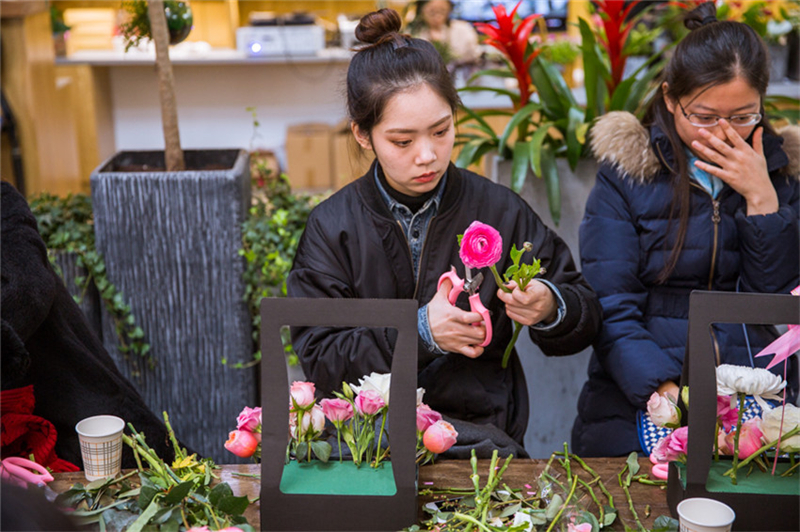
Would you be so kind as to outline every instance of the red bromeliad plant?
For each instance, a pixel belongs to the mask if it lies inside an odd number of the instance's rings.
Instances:
[[[610,79],[606,81],[610,95],[621,82],[628,56],[624,53],[624,46],[631,30],[637,21],[638,17],[625,21],[631,11],[641,0],[633,0],[625,7],[625,0],[597,0],[596,5],[602,21],[604,35],[600,34],[598,37],[606,52],[610,61],[611,73]]]
[[[528,103],[532,94],[531,86],[532,82],[529,70],[532,63],[541,50],[533,48],[529,42],[529,38],[537,19],[542,16],[538,14],[531,15],[515,23],[514,18],[521,2],[519,2],[509,14],[503,5],[498,5],[493,7],[497,22],[497,27],[487,23],[475,23],[476,30],[488,37],[484,42],[499,50],[507,60],[512,73],[517,80],[520,92],[518,97],[511,96],[514,105],[514,110],[519,110]]]

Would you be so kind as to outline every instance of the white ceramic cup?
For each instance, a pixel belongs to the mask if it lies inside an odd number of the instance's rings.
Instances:
[[[122,444],[122,435],[125,424],[124,420],[118,417],[110,415],[99,415],[84,419],[77,424],[75,429],[79,437],[85,477],[89,482],[117,475],[121,468]]]
[[[676,508],[679,516],[680,532],[730,532],[735,518],[735,512],[727,505],[717,500],[706,498],[689,498],[680,502]]]

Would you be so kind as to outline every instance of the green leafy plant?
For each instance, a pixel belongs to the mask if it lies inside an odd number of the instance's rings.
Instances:
[[[571,63],[577,59],[580,55],[580,49],[578,45],[571,40],[565,38],[561,38],[553,41],[549,41],[542,44],[542,56],[551,61],[557,64],[566,65]]]
[[[96,250],[91,199],[88,195],[82,194],[69,195],[63,198],[47,193],[43,193],[33,197],[30,201],[30,207],[37,221],[40,233],[47,247],[49,260],[56,268],[59,274],[63,276],[55,261],[56,252],[75,253],[78,266],[86,269],[86,276],[77,277],[74,281],[81,291],[82,296],[76,296],[76,301],[80,302],[90,286],[95,286],[106,309],[113,320],[118,340],[118,348],[125,358],[132,363],[131,371],[134,376],[140,376],[138,365],[132,362],[130,354],[145,361],[151,370],[155,365],[155,359],[150,351],[151,347],[144,339],[144,331],[138,326],[129,306],[125,302],[123,295],[109,280],[103,258]]]
[[[148,9],[148,3],[144,0],[127,0],[122,3],[122,7],[129,17],[119,25],[119,30],[125,41],[125,51],[127,52],[130,48],[139,46],[142,40],[152,40],[152,32]],[[170,39],[169,44],[176,44],[185,39],[192,27],[193,16],[187,2],[175,0],[164,0],[164,7]]]
[[[238,253],[246,259],[244,278],[246,286],[244,297],[252,316],[254,345],[256,349],[252,362],[238,363],[233,367],[248,367],[260,361],[261,353],[257,346],[260,338],[260,302],[263,297],[281,297],[286,295],[286,279],[291,268],[299,240],[304,230],[309,213],[322,197],[293,193],[287,177],[283,174],[274,176],[264,167],[266,174],[256,177],[264,181],[264,197],[256,197],[242,226],[243,245]],[[289,363],[295,365],[299,363],[290,343],[288,327],[283,329],[282,334]]]
[[[211,486],[216,477],[212,472],[216,467],[211,459],[198,459],[195,454],[190,455],[177,443],[167,415],[164,411],[164,418],[175,453],[175,459],[171,466],[166,463],[147,445],[144,434],[138,433],[130,423],[131,437],[123,433],[123,442],[133,450],[138,469],[121,476],[94,481],[87,485],[76,484],[56,498],[57,505],[76,509],[69,514],[82,525],[98,524],[101,530],[124,530],[135,532],[146,530],[177,531],[181,528],[210,527],[213,531],[234,526],[245,532],[253,531],[243,514],[251,502],[246,496],[235,496],[229,484],[221,482]],[[133,478],[138,474],[138,482]]]

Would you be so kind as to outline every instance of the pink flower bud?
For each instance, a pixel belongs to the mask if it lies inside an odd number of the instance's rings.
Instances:
[[[346,421],[353,417],[354,414],[352,404],[344,399],[335,398],[333,399],[323,399],[320,403],[320,405],[324,414],[331,422],[336,423]]]
[[[237,429],[252,432],[261,425],[262,416],[261,407],[251,408],[245,407],[239,415],[237,419]]]
[[[421,403],[416,410],[416,423],[418,431],[424,433],[427,429],[429,427],[442,419],[441,414],[431,409],[428,405]]]
[[[473,268],[481,268],[491,266],[495,264],[500,260],[502,253],[502,238],[499,232],[495,228],[475,220],[467,229],[462,237],[459,255],[466,267]]]
[[[258,445],[258,441],[251,432],[237,430],[229,432],[229,438],[224,445],[227,450],[240,457],[246,458],[250,457],[256,452]]]
[[[290,390],[291,396],[294,401],[300,409],[305,409],[313,403],[315,398],[315,386],[312,382],[298,381],[294,381],[291,386]]]
[[[304,412],[302,423],[302,430],[304,434],[308,434],[312,428],[315,433],[321,432],[324,428],[325,424],[325,417],[322,409],[319,405],[315,405],[308,411]]]
[[[653,423],[660,427],[667,425],[677,425],[680,421],[679,413],[675,404],[666,394],[660,395],[655,391],[651,396],[647,403],[647,410]]]
[[[377,414],[385,406],[385,402],[378,392],[374,390],[364,390],[355,397],[355,405],[357,410],[360,414],[369,416]]]
[[[451,424],[442,420],[440,420],[428,427],[423,436],[423,443],[427,450],[433,453],[439,454],[444,452],[451,448],[456,443],[458,434]]]

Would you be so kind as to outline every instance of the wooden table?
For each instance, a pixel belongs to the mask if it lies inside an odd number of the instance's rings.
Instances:
[[[436,499],[436,494],[425,494],[426,490],[442,490],[448,488],[472,488],[470,477],[472,469],[468,460],[451,460],[423,466],[419,471],[419,487],[423,494],[419,496],[420,520],[430,517],[422,511],[423,505]],[[617,525],[620,519],[635,529],[633,516],[628,507],[628,502],[616,476],[625,465],[625,458],[595,458],[584,460],[601,478],[614,500],[614,505],[619,511]],[[670,514],[666,499],[666,490],[660,487],[647,485],[634,481],[630,488],[631,497],[642,524],[648,529],[652,528],[655,520],[658,516]],[[526,485],[537,488],[537,480],[546,465],[547,460],[513,459],[503,476],[503,482],[513,489],[528,489]],[[260,474],[260,466],[256,464],[245,465],[222,465],[219,474],[221,481],[228,482],[237,496],[246,495],[252,499],[259,497],[260,487],[258,479],[237,475],[237,473]],[[82,472],[55,474],[55,480],[49,485],[57,492],[65,491],[75,482],[87,483]],[[260,523],[259,504],[250,504],[245,514],[250,524],[258,530]],[[478,471],[481,477],[481,486],[485,485],[491,460],[478,460]],[[650,471],[650,461],[645,458],[640,458],[641,473]],[[554,476],[562,482],[565,478],[565,471],[555,467]],[[593,502],[588,496],[585,504],[588,509],[597,513]],[[608,504],[600,490],[595,489],[601,503]],[[580,475],[587,480],[591,477],[581,470]],[[573,462],[573,473],[578,465]]]

